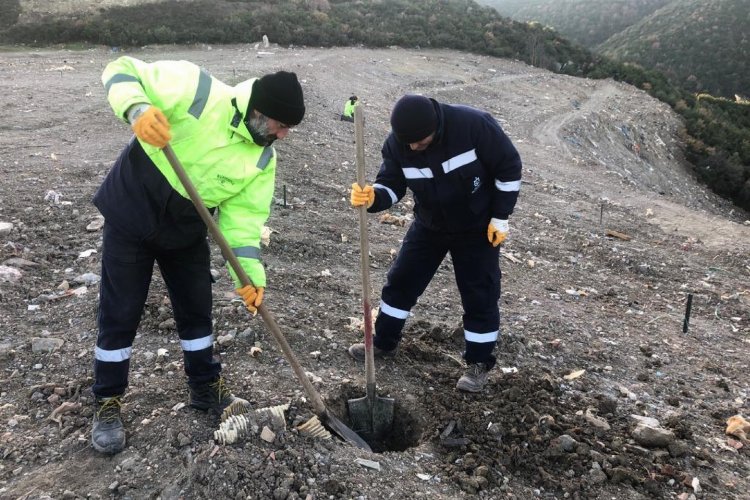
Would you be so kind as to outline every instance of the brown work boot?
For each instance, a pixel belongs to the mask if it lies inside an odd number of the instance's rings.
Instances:
[[[485,363],[472,363],[467,366],[465,373],[461,376],[456,385],[456,388],[461,391],[477,393],[482,391],[488,382],[489,374],[489,370]]]
[[[96,411],[94,415],[92,433],[92,445],[95,450],[101,453],[110,454],[114,454],[118,453],[124,449],[126,441],[126,437],[123,424],[121,418],[121,411],[122,401],[120,396],[105,398],[96,398]]]
[[[212,381],[206,382],[202,384],[193,385],[189,385],[189,404],[194,408],[205,411],[211,410],[220,415],[225,408],[232,404],[243,404],[249,407],[250,403],[244,399],[234,396],[227,386],[223,377],[220,376]]]
[[[365,361],[365,343],[355,343],[348,348],[348,352],[350,356],[359,361]],[[395,356],[397,352],[397,348],[390,351],[378,348],[377,346],[373,346],[373,354],[375,359],[382,359],[391,358]]]

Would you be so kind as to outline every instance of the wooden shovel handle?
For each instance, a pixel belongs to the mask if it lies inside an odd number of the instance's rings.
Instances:
[[[360,257],[362,284],[362,299],[364,322],[364,334],[366,379],[368,396],[374,396],[375,380],[373,334],[372,329],[372,310],[370,300],[370,294],[371,286],[369,272],[369,248],[367,226],[367,207],[364,205],[359,207],[360,249]],[[355,106],[354,110],[357,180],[360,187],[364,188],[366,184],[365,173],[364,130],[364,119],[362,106]]]
[[[165,155],[192,201],[214,240],[220,248],[223,256],[230,264],[243,286],[252,285],[250,278],[240,264],[207,208],[169,143],[162,149]],[[285,357],[292,367],[295,374],[304,388],[310,400],[316,414],[320,417],[326,415],[326,408],[320,396],[309,380],[270,311],[262,303],[257,309],[281,349]]]

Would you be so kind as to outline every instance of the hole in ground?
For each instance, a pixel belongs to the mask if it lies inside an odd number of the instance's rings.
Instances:
[[[390,428],[377,438],[371,436],[354,427],[348,407],[348,401],[366,397],[366,387],[348,383],[341,386],[341,395],[327,402],[328,407],[342,422],[360,435],[370,446],[374,452],[379,453],[390,451],[404,451],[420,444],[424,431],[423,419],[419,418],[410,407],[398,398],[394,398],[394,413],[393,422]],[[388,391],[378,392],[378,396],[384,397]]]

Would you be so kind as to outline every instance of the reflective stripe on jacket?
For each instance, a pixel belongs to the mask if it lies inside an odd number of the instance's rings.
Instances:
[[[413,193],[415,202],[414,211],[417,218],[430,229],[449,232],[485,231],[491,218],[507,219],[515,207],[521,183],[522,163],[518,152],[495,119],[488,113],[466,106],[441,104],[432,100],[439,120],[434,140],[425,151],[411,151],[408,145],[400,144],[391,133],[382,147],[383,162],[374,184],[376,199],[368,211],[375,212],[389,208],[405,195],[407,186]]]
[[[220,229],[255,286],[266,286],[266,275],[260,260],[260,240],[262,228],[269,215],[274,189],[276,162],[275,149],[255,144],[243,121],[254,80],[247,80],[234,87],[228,86],[194,64],[186,61],[160,61],[148,63],[124,55],[106,66],[102,76],[109,103],[117,116],[125,121],[128,108],[137,103],[152,104],[163,111],[171,126],[172,146],[207,207],[219,207],[218,225]],[[172,188],[184,197],[188,195],[160,149],[141,141],[142,148]],[[113,208],[123,211],[130,210],[127,206]]]

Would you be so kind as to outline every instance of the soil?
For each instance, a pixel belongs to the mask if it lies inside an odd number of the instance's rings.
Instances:
[[[348,425],[346,400],[365,396],[364,369],[347,355],[346,347],[362,338],[358,216],[348,203],[348,188],[356,179],[353,124],[338,120],[345,101],[354,92],[364,107],[368,181],[375,179],[392,103],[405,92],[420,92],[445,102],[470,104],[493,112],[521,152],[525,178],[502,255],[501,339],[489,385],[481,394],[457,393],[455,383],[463,371],[461,309],[449,258],[413,310],[397,357],[377,363],[378,393],[396,400],[396,419],[391,433],[370,453],[340,440],[308,437],[294,427],[314,414],[306,395],[261,318],[249,316],[236,296],[217,248],[213,251],[216,346],[231,388],[259,408],[286,404],[285,425],[266,441],[253,428],[232,445],[213,440],[219,417],[190,410],[178,339],[163,282],[156,272],[135,346],[123,412],[129,445],[117,456],[101,456],[90,447],[92,362],[95,339],[101,229],[91,197],[131,133],[108,108],[99,76],[105,64],[123,52],[113,49],[6,51],[0,53],[0,174],[0,434],[0,499],[145,498],[667,498],[750,499],[750,442],[725,434],[727,418],[750,413],[747,365],[750,331],[750,217],[695,183],[681,156],[680,119],[665,105],[629,85],[557,75],[519,62],[450,51],[283,48],[243,46],[147,47],[128,53],[145,60],[190,59],[229,83],[281,69],[296,71],[303,81],[308,111],[304,121],[278,147],[277,199],[267,224],[272,234],[263,254],[270,280],[265,302],[329,410]],[[412,216],[409,196],[388,212],[369,216],[372,298],[376,306],[387,271]],[[637,416],[656,418],[660,438],[649,441],[636,431]],[[684,320],[688,296],[693,304],[686,333]]]

